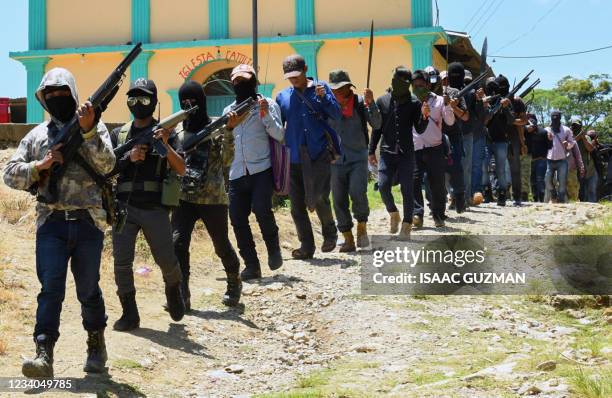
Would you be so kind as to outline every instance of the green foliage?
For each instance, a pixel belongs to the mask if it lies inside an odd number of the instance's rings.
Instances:
[[[554,108],[562,111],[567,125],[574,117],[582,120],[584,126],[592,126],[600,135],[600,142],[612,141],[612,78],[606,74],[595,74],[583,79],[566,76],[557,83],[556,87],[550,90],[542,89],[537,89],[525,100],[530,102],[529,110],[537,116],[541,124],[546,125],[550,120],[549,114]]]

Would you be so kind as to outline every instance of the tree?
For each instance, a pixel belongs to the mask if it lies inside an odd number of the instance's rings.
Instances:
[[[547,125],[550,121],[550,113],[554,108],[561,111],[567,124],[574,118],[580,118],[584,126],[590,126],[589,129],[593,128],[599,132],[601,141],[612,140],[612,80],[608,74],[594,74],[585,79],[580,79],[569,76],[565,77],[558,82],[555,88],[548,90],[541,89],[535,90],[531,98],[525,99],[531,102],[529,110],[537,116],[540,123]]]

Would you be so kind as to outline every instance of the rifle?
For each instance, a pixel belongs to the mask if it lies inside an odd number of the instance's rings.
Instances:
[[[84,140],[82,136],[81,129],[77,115],[75,114],[72,119],[61,128],[55,137],[49,144],[49,150],[59,144],[63,144],[59,151],[63,154],[63,164],[55,163],[48,172],[43,174],[43,181],[48,173],[48,189],[50,197],[46,197],[42,195],[38,195],[37,200],[46,203],[56,203],[58,198],[57,185],[66,172],[68,166],[75,158],[78,154],[79,149]],[[131,64],[142,51],[142,44],[138,43],[126,56],[88,100],[91,104],[96,113],[96,127],[101,115],[118,91],[127,70]],[[35,194],[40,186],[36,183],[29,188],[30,193]]]
[[[538,78],[535,82],[520,94],[519,95],[520,98],[523,98],[530,94],[541,82],[542,81]]]
[[[167,149],[160,141],[154,138],[154,132],[159,129],[167,129],[175,127],[179,123],[185,120],[191,114],[197,110],[198,106],[197,105],[185,110],[181,110],[159,121],[156,125],[151,127],[137,136],[129,140],[123,144],[117,147],[114,151],[116,158],[120,158],[135,146],[141,144],[146,144],[153,147],[158,154],[164,158],[167,154]]]
[[[471,91],[473,89],[479,86],[481,82],[485,79],[487,75],[490,70],[490,68],[483,73],[482,73],[475,79],[461,90],[459,92],[454,98],[461,98]]]
[[[371,70],[373,54],[374,36],[374,22],[372,19],[370,33],[369,52],[368,63],[366,88],[370,88],[370,82]]]
[[[531,70],[519,83],[515,85],[511,91],[503,98],[505,99],[509,99],[513,98],[520,89],[526,84],[529,79],[530,75],[535,71]],[[502,108],[501,99],[492,109],[491,113],[491,117],[497,114]]]
[[[190,137],[183,143],[183,152],[189,152],[195,149],[196,147],[205,142],[213,139],[221,134],[220,129],[226,125],[229,118],[229,111],[216,120],[210,123],[201,130]],[[251,97],[250,97],[241,103],[234,106],[230,112],[235,112],[239,117],[249,112],[257,105],[258,101]]]

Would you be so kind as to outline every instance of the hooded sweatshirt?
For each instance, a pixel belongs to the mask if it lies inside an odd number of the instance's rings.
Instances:
[[[28,190],[34,183],[39,182],[38,192],[44,195],[48,195],[48,181],[41,181],[39,174],[35,167],[36,162],[44,158],[48,150],[49,138],[53,139],[63,125],[60,121],[51,116],[51,120],[43,122],[30,131],[21,141],[15,153],[9,161],[4,171],[3,179],[6,185],[12,188],[22,190]],[[37,228],[43,225],[50,214],[56,210],[66,210],[87,209],[100,231],[105,229],[106,212],[102,207],[102,201],[100,189],[86,171],[73,161],[67,167],[66,174],[58,181],[58,202],[51,204],[37,202]],[[84,143],[80,146],[78,152],[92,167],[98,174],[104,175],[112,171],[115,163],[115,158],[106,126],[101,121],[90,132],[83,132]],[[45,110],[48,110],[44,98],[43,91],[48,87],[68,86],[76,104],[79,104],[75,81],[72,75],[68,70],[61,68],[53,68],[45,74],[36,93],[37,98]]]

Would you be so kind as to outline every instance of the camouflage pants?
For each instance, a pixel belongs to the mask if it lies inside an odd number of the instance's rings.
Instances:
[[[573,169],[568,171],[567,189],[568,201],[577,201],[579,194],[579,187],[580,187],[578,178],[577,174],[577,170]]]
[[[521,155],[521,190],[524,195],[528,195],[531,191],[530,183],[531,179],[531,168],[532,156],[528,154],[529,155]]]

